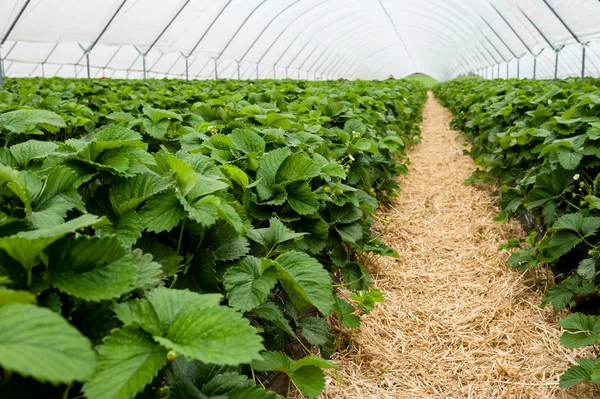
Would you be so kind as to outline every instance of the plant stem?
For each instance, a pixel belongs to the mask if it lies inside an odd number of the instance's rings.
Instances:
[[[182,223],[181,224],[180,231],[177,248],[177,253],[180,254],[180,252],[182,245],[182,240],[185,224],[187,219],[183,219]]]
[[[289,377],[287,390],[286,399],[288,399],[290,395],[291,389],[291,377]]]

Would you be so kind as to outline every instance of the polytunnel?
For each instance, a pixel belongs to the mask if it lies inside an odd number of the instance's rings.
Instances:
[[[543,78],[574,76],[598,76],[600,69],[600,27],[594,17],[600,13],[600,2],[596,0],[420,0],[151,0],[0,0],[0,46],[2,76],[16,77],[41,76],[131,78],[173,78],[198,79],[217,78],[240,79],[271,78],[332,79],[384,79],[390,75],[401,77],[420,71],[442,81],[468,72],[488,78],[524,77]]]

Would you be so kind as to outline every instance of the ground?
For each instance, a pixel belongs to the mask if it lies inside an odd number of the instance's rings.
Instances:
[[[559,344],[560,330],[556,323],[559,318],[550,308],[539,308],[544,272],[524,274],[506,267],[507,251],[497,251],[499,245],[516,236],[524,236],[519,224],[494,222],[493,218],[499,211],[488,188],[465,185],[464,181],[474,168],[471,158],[463,153],[463,141],[448,127],[452,115],[430,96],[424,110],[423,142],[410,151],[411,164],[409,175],[400,179],[402,191],[390,209],[380,212],[376,229],[383,234],[381,239],[398,250],[399,259],[383,258],[368,260],[376,286],[385,295],[385,302],[364,319],[362,327],[354,333],[347,350],[339,352],[333,359],[340,367],[336,374],[329,374],[322,399],[355,398],[383,399],[476,398],[496,399],[519,398],[592,398],[590,387],[563,390],[557,387],[558,376],[582,353],[564,348]]]

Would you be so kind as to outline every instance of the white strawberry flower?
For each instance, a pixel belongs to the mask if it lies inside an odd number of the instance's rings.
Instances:
[[[580,178],[580,174],[575,174],[573,177],[574,180],[578,180]]]

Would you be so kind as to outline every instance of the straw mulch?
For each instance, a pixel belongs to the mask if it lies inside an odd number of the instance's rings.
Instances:
[[[560,330],[555,323],[559,318],[551,308],[539,308],[542,295],[535,285],[536,276],[510,270],[506,265],[507,252],[497,252],[498,245],[524,233],[516,223],[498,223],[491,220],[499,211],[489,192],[463,183],[474,168],[471,158],[462,154],[463,144],[448,127],[452,115],[431,97],[424,108],[423,142],[411,150],[410,176],[401,179],[402,191],[390,210],[381,212],[376,230],[384,231],[383,240],[398,251],[399,259],[379,258],[369,262],[376,287],[383,292],[386,301],[363,319],[363,325],[353,336],[349,347],[332,358],[340,367],[337,373],[328,373],[326,389],[320,398],[334,399],[343,398],[395,399],[462,398],[507,399],[526,398],[595,398],[591,386],[566,390],[558,389],[558,376],[585,352],[565,349],[559,344]],[[539,271],[537,281],[544,275]]]

